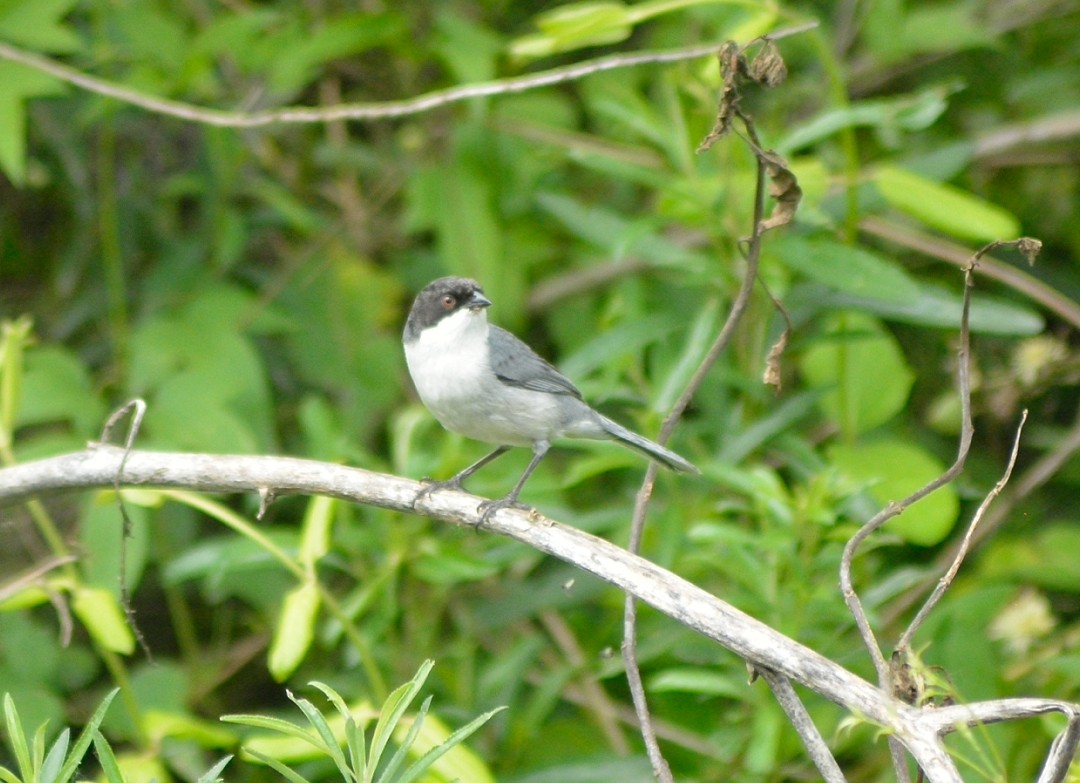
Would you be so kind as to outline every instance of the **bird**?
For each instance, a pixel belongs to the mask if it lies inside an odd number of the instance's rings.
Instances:
[[[482,502],[477,510],[482,524],[501,508],[532,509],[518,500],[523,487],[556,438],[612,439],[671,470],[691,474],[701,473],[694,465],[676,453],[628,429],[590,407],[576,386],[553,366],[510,332],[488,322],[487,311],[492,304],[477,281],[454,275],[433,280],[416,295],[402,333],[407,367],[421,402],[446,430],[496,446],[495,450],[446,481],[429,481],[417,496],[417,500],[439,489],[463,489],[463,482],[481,468],[514,447],[531,447],[533,457],[522,475],[504,498]]]

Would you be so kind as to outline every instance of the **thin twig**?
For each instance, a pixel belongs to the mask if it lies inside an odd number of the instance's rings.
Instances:
[[[1022,414],[1016,433],[1009,460],[1004,474],[982,501],[972,519],[949,568],[939,581],[936,587],[899,639],[896,649],[903,650],[908,649],[912,638],[951,585],[970,547],[974,535],[986,511],[1010,480],[1018,455],[1021,435],[1029,412],[1025,409]]]
[[[831,751],[792,685],[789,679],[766,668],[755,668],[756,672],[768,683],[778,703],[803,741],[809,756],[821,774],[825,783],[847,783],[846,779]]]
[[[523,76],[459,86],[434,91],[412,98],[379,102],[361,102],[322,107],[295,107],[251,112],[218,110],[154,96],[93,76],[61,63],[0,41],[0,57],[31,67],[82,89],[160,114],[217,127],[250,128],[280,123],[323,123],[343,120],[368,121],[391,119],[422,113],[454,103],[476,98],[517,93],[577,80],[589,75],[611,70],[649,64],[673,63],[712,55],[719,44],[707,44],[677,49],[613,55]],[[791,31],[781,31],[772,37],[787,34]]]
[[[154,660],[151,651],[144,635],[138,625],[127,582],[127,570],[128,542],[133,533],[133,524],[127,509],[122,492],[123,476],[127,461],[141,427],[147,406],[144,400],[136,398],[130,401],[113,413],[105,423],[100,438],[100,443],[107,444],[111,441],[113,428],[130,413],[131,418],[123,443],[123,457],[119,464],[114,481],[114,493],[122,521],[122,531],[120,543],[118,571],[117,579],[119,584],[121,603],[127,621],[144,654],[149,661]]]
[[[1004,522],[1016,505],[1051,479],[1072,456],[1080,450],[1080,412],[1071,427],[1057,445],[1031,465],[1011,486],[988,512],[972,539],[972,546],[976,546],[983,540],[993,535]],[[917,601],[923,590],[934,581],[934,574],[945,572],[955,557],[960,544],[958,543],[950,550],[941,553],[929,573],[915,585],[902,597],[896,600],[882,616],[882,625],[890,625],[906,613]]]
[[[1070,719],[1065,729],[1056,737],[1052,743],[1043,768],[1036,783],[1063,783],[1068,777],[1080,738],[1080,716],[1074,714]]]
[[[965,270],[958,369],[961,410],[961,430],[957,456],[953,464],[940,476],[899,502],[891,502],[856,532],[845,545],[840,566],[840,579],[842,595],[854,619],[877,672],[880,686],[887,687],[890,677],[890,668],[882,652],[853,584],[852,575],[852,563],[858,547],[872,534],[911,505],[957,477],[962,470],[970,447],[974,431],[971,415],[970,374],[970,348],[969,317],[973,270],[973,263]]]
[[[748,243],[743,279],[725,323],[692,377],[663,422],[657,439],[660,444],[665,444],[709,372],[731,341],[736,328],[748,306],[756,278],[763,234],[762,219],[764,215],[766,174],[764,163],[760,156],[755,160],[757,172],[752,230]],[[636,657],[636,609],[634,597],[628,593],[624,605],[624,639],[622,645],[626,674],[648,753],[656,776],[665,783],[671,780],[670,772],[657,743]],[[649,505],[658,471],[656,463],[650,462],[635,501],[627,550],[635,554],[639,552]],[[756,148],[757,141],[752,122],[739,112]]]

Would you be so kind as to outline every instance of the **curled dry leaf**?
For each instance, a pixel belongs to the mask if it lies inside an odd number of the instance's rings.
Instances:
[[[1026,258],[1029,266],[1033,266],[1042,248],[1042,242],[1036,238],[1028,237],[1022,237],[1016,241],[1017,250]]]
[[[762,86],[769,88],[779,85],[786,79],[787,73],[786,65],[774,41],[767,39],[762,49],[749,66],[748,73],[751,79]]]
[[[759,230],[763,232],[788,223],[793,219],[801,199],[802,191],[795,176],[783,157],[772,151],[762,150],[756,153],[760,161],[765,167],[766,173],[770,180],[769,194],[776,202],[772,212],[769,217],[761,222]]]
[[[740,97],[737,89],[736,80],[739,74],[746,74],[746,64],[738,45],[733,41],[727,41],[721,47],[718,53],[722,83],[716,120],[713,127],[697,148],[698,153],[704,152],[727,133],[736,114]]]
[[[781,360],[789,340],[791,332],[791,328],[786,328],[770,349],[767,356],[765,369],[763,375],[763,382],[774,387],[778,394],[782,389]]]

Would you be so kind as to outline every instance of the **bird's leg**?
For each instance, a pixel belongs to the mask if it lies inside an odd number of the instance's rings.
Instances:
[[[450,478],[443,481],[435,481],[427,478],[423,479],[424,486],[416,496],[414,503],[428,496],[433,492],[445,489],[463,490],[462,482],[487,464],[508,451],[510,447],[506,446],[501,446]]]
[[[533,457],[524,472],[510,492],[503,498],[499,500],[490,500],[482,502],[477,509],[480,514],[480,519],[477,526],[482,528],[493,513],[503,508],[511,507],[526,510],[532,510],[531,506],[519,502],[518,497],[525,483],[550,448],[550,444],[546,441],[536,441],[533,445]]]

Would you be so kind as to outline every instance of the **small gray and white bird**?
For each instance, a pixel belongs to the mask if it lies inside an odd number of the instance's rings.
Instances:
[[[431,413],[447,430],[496,445],[497,449],[448,480],[427,485],[421,495],[443,488],[460,489],[464,480],[512,447],[531,447],[534,456],[518,482],[502,500],[484,502],[479,508],[483,519],[502,507],[524,507],[517,499],[522,488],[556,438],[613,439],[672,470],[698,474],[697,468],[679,455],[627,429],[589,407],[574,384],[510,332],[488,323],[486,310],[492,304],[476,281],[460,277],[444,277],[431,282],[416,296],[405,326],[403,340],[408,368],[420,398]]]

